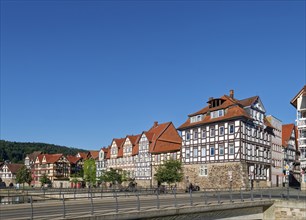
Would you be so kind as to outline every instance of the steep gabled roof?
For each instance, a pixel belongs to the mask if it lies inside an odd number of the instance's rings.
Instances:
[[[111,145],[106,148],[108,150],[104,151],[106,152],[106,159],[110,159],[111,149]]]
[[[293,124],[286,124],[282,126],[282,146],[286,148],[288,145],[288,141],[290,140],[292,132],[296,131],[295,130],[295,125]]]
[[[303,86],[303,87],[291,101],[290,103],[296,108],[297,108],[297,99],[301,96],[306,96],[306,85]]]
[[[80,152],[76,155],[84,159],[87,159],[89,156],[89,152]]]
[[[252,105],[258,100],[259,96],[255,96],[241,100],[240,100],[237,102],[243,106],[243,107],[247,107]]]
[[[83,158],[70,155],[67,155],[66,157],[68,161],[72,164],[76,164],[78,161],[83,160],[81,159]]]
[[[16,174],[20,168],[21,168],[25,165],[23,164],[6,164],[9,170],[12,174]]]
[[[182,143],[181,137],[179,135],[172,122],[168,122],[160,124],[154,122],[154,126],[146,133],[147,138],[148,138],[150,143],[149,148],[149,152],[152,153],[158,153],[176,151],[180,150]]]
[[[62,154],[45,154],[46,162],[51,164],[56,162],[64,155]]]
[[[99,151],[90,151],[89,153],[91,158],[95,160],[99,158]]]
[[[126,138],[121,138],[119,139],[114,139],[115,142],[118,148],[118,151],[117,158],[122,157],[123,157],[123,146],[125,139]]]

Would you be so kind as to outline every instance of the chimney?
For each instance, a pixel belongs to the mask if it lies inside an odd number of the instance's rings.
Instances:
[[[234,98],[234,90],[230,90],[230,97],[233,98]]]
[[[158,121],[156,121],[155,120],[154,125],[153,127],[157,127],[158,125]]]
[[[209,101],[213,100],[213,97],[211,97],[210,96]]]

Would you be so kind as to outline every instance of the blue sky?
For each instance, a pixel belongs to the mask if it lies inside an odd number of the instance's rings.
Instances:
[[[111,143],[112,138],[124,137],[128,134],[137,134],[150,128],[154,121],[165,122],[172,121],[177,128],[187,119],[187,115],[204,107],[209,97],[219,97],[234,89],[236,98],[241,99],[257,95],[261,98],[268,114],[272,114],[286,123],[295,123],[296,112],[289,102],[306,83],[305,58],[305,1],[98,1],[17,1],[1,0],[1,139],[12,141],[39,142],[96,150]]]

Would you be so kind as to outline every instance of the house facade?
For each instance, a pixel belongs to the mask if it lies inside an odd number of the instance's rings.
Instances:
[[[9,184],[16,184],[16,175],[19,169],[20,169],[25,165],[21,164],[3,163],[0,167],[0,178],[1,178],[4,183],[5,181],[6,186],[9,186]]]
[[[99,152],[99,156],[98,158],[96,170],[96,174],[97,178],[101,176],[107,169],[107,161],[106,157],[108,149],[109,148],[101,148]]]
[[[118,139],[113,139],[106,156],[107,160],[108,168],[121,169],[127,173],[129,177],[135,180],[139,186],[146,187],[151,187],[157,185],[157,183],[154,178],[155,170],[158,165],[171,158],[180,160],[181,139],[172,122],[170,122],[159,124],[156,121],[153,126],[148,131],[144,131],[140,134],[136,135],[128,135],[124,138]]]
[[[34,186],[38,187],[42,186],[40,180],[44,174],[51,180],[52,184],[53,187],[60,188],[66,188],[70,186],[70,180],[69,182],[70,172],[70,163],[66,157],[62,154],[41,154],[36,157],[34,169],[32,171],[34,174]]]
[[[282,121],[271,115],[270,115],[266,117],[268,121],[269,121],[273,128],[273,133],[271,139],[271,186],[274,187],[280,187],[284,186],[284,185],[286,178],[283,172],[284,168],[284,153],[285,155],[284,149],[282,146]]]
[[[297,112],[296,120],[297,130],[298,145],[300,154],[299,160],[300,164],[301,184],[301,188],[306,191],[306,173],[305,175],[306,169],[306,85],[304,85],[304,86],[291,101],[290,103],[296,108]]]
[[[266,120],[265,113],[266,111],[260,98],[257,96],[241,100],[234,98],[234,92],[232,89],[229,95],[224,95],[219,98],[210,98],[204,108],[194,113],[189,115],[187,120],[177,129],[181,131],[182,139],[182,161],[184,166],[185,184],[193,183],[198,185],[202,188],[244,188],[266,186],[271,186],[271,145],[272,125]]]
[[[284,166],[283,164],[284,169],[289,171],[290,172],[286,174],[286,183],[292,186],[299,186],[300,184],[300,171],[299,152],[297,143],[297,139],[296,128],[294,124],[287,124],[282,126],[282,144],[284,152]]]

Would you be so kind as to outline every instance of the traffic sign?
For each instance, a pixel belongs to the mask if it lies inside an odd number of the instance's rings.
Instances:
[[[289,176],[290,173],[289,170],[286,170],[286,176]]]
[[[285,167],[285,170],[289,170],[289,166],[288,163]]]

